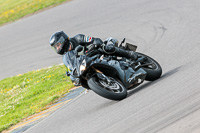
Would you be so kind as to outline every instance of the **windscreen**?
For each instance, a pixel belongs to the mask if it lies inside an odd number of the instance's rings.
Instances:
[[[79,67],[83,60],[85,56],[86,55],[82,55],[78,57],[75,55],[75,51],[73,49],[72,51],[68,51],[63,57],[63,61],[65,65],[68,69],[69,69],[71,70],[68,72],[73,72],[76,68],[76,70],[79,74]],[[69,73],[71,74],[73,73]]]

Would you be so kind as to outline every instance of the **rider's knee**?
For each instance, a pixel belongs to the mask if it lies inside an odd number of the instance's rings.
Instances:
[[[104,44],[108,44],[106,45],[111,44],[112,44],[117,47],[118,47],[118,40],[111,37],[107,38],[104,42]]]
[[[105,52],[110,53],[116,52],[115,51],[115,46],[112,44],[108,44],[107,46],[106,44],[104,48]]]

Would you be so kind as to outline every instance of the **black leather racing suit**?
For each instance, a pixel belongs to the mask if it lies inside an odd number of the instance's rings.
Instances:
[[[128,51],[118,47],[117,48],[118,42],[113,41],[117,39],[111,39],[108,41],[107,41],[103,42],[100,38],[96,38],[88,36],[86,36],[82,34],[79,34],[75,36],[74,37],[69,39],[70,43],[72,47],[72,51],[73,50],[79,45],[82,43],[88,43],[88,45],[92,44],[97,46],[94,47],[98,47],[98,48],[102,46],[103,51],[107,54],[110,54],[118,56],[130,58],[134,60],[138,59],[137,58],[137,53],[136,53],[132,51]],[[106,42],[106,45],[102,45],[105,43]]]

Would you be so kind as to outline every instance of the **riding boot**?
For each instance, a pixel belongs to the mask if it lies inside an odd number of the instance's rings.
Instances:
[[[112,44],[107,44],[109,45],[105,45],[105,47],[103,47],[104,52],[108,53],[106,54],[111,54],[117,56],[125,57],[130,59],[137,60],[138,56],[138,54],[136,52],[127,50],[117,47]]]
[[[117,56],[125,57],[130,59],[137,60],[138,58],[138,54],[136,52],[122,49],[123,48],[115,47],[115,50],[113,54]]]

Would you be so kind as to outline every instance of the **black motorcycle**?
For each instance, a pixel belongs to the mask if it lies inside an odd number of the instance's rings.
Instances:
[[[65,56],[66,63],[65,64],[68,68],[70,70],[68,74],[71,78],[74,84],[83,86],[84,88],[93,90],[94,92],[103,97],[113,100],[121,100],[127,97],[127,91],[134,88],[143,83],[144,80],[153,81],[161,77],[162,69],[160,65],[155,60],[148,56],[141,53],[138,53],[139,56],[136,62],[132,60],[124,57],[119,57],[107,54],[100,49],[102,48],[91,50],[93,51],[87,51],[86,43],[81,45],[83,46],[78,46],[75,50],[67,52]],[[124,46],[121,45],[126,40],[124,39],[119,47],[129,50],[136,51],[137,46],[128,43]]]

